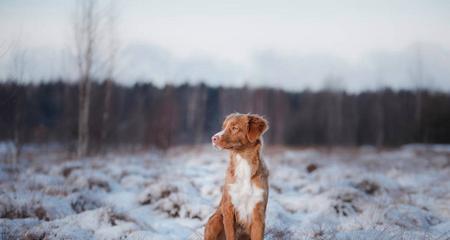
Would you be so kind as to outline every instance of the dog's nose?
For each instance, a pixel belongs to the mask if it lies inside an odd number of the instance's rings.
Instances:
[[[218,138],[215,134],[214,137],[213,135],[211,139],[213,143],[217,142]]]

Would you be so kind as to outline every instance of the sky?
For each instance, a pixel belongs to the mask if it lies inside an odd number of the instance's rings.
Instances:
[[[168,83],[178,84],[186,81],[192,83],[205,82],[211,85],[238,86],[245,85],[279,87],[290,90],[338,88],[354,91],[386,87],[399,89],[421,87],[450,91],[450,1],[442,0],[418,1],[381,0],[375,1],[305,1],[301,0],[255,1],[211,1],[203,0],[185,1],[119,0],[115,3],[117,19],[117,33],[120,49],[116,77],[120,83],[131,84],[137,81],[150,81],[161,86]],[[76,74],[73,53],[72,17],[75,4],[74,0],[0,0],[0,79],[18,75],[14,62],[19,52],[25,52],[25,79],[32,81],[59,77],[76,79]],[[100,0],[100,4],[106,4],[107,0]],[[8,49],[7,53],[2,54],[2,49]]]

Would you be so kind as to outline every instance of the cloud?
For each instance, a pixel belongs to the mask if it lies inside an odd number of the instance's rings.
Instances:
[[[235,85],[239,83],[239,79],[242,74],[242,68],[238,65],[233,63],[207,56],[192,56],[181,58],[174,55],[167,50],[159,46],[146,44],[133,44],[124,49],[121,54],[120,60],[119,80],[124,83],[132,83],[138,80],[151,80],[157,85],[161,86],[167,83],[176,84],[180,84],[185,82],[196,83],[203,81],[213,85]]]
[[[265,51],[255,55],[252,61],[250,78],[252,85],[278,87],[290,90],[300,90],[307,89],[316,90],[326,88],[339,88],[354,92],[387,87],[395,89],[414,89],[418,87],[434,90],[450,91],[450,51],[438,45],[418,43],[401,50],[395,51],[379,50],[362,57],[358,60],[352,62],[332,55],[300,55],[281,53],[273,51]]]
[[[413,89],[419,87],[435,90],[450,91],[450,50],[437,45],[420,43],[397,51],[378,50],[353,62],[328,54],[309,54],[305,55],[269,50],[260,51],[251,56],[247,64],[240,64],[205,55],[179,57],[161,46],[146,44],[132,44],[122,49],[119,54],[117,68],[117,80],[123,84],[130,85],[138,81],[150,81],[159,86],[169,83],[174,84],[181,84],[187,82],[193,84],[203,82],[215,86],[241,86],[246,85],[258,87],[263,86],[280,88],[294,91],[307,89],[316,90],[325,88],[340,89],[356,92],[386,87],[397,89]],[[61,78],[76,79],[76,67],[74,60],[69,51],[46,48],[27,49],[26,70],[26,75],[29,81]],[[11,60],[3,59],[0,63],[0,69],[3,78],[9,75]],[[100,68],[97,72],[97,77],[101,79],[102,71]]]
[[[257,54],[253,57],[251,66],[252,66],[250,78],[252,83],[258,86],[265,86],[280,87],[293,90],[309,89],[316,90],[324,87],[324,80],[334,76],[345,78],[346,72],[348,72],[348,64],[342,59],[328,55],[302,55],[284,54],[271,51],[264,51]]]

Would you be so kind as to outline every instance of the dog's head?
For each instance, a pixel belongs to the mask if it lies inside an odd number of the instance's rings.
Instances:
[[[221,149],[238,150],[242,150],[248,147],[253,146],[268,129],[268,122],[262,117],[258,115],[254,114],[244,114],[234,113],[227,116],[223,123],[222,130],[214,135],[211,139],[213,146],[217,147]]]

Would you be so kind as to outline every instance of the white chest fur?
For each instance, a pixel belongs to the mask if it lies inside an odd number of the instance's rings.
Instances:
[[[235,169],[235,182],[229,185],[229,193],[231,197],[232,203],[239,216],[239,220],[243,222],[250,222],[252,214],[255,205],[263,200],[263,196],[264,190],[251,183],[251,168],[249,164],[246,159],[243,159],[239,154],[236,156]]]

